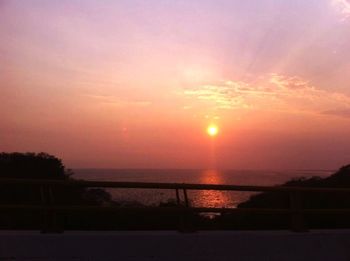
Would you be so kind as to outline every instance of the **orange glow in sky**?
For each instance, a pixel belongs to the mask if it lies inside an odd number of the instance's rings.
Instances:
[[[218,169],[335,169],[350,162],[350,36],[350,8],[347,0],[301,1],[290,0],[212,1],[191,0],[107,1],[68,1],[0,0],[0,152],[45,152],[58,156],[71,168],[152,168],[201,169],[214,166]]]

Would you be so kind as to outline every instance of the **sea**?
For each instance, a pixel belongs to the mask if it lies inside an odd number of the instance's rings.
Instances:
[[[209,170],[157,169],[73,169],[74,174],[73,177],[77,179],[99,181],[119,181],[142,182],[186,183],[205,184],[252,185],[260,185],[265,186],[281,184],[291,179],[305,177],[311,177],[316,176],[325,177],[331,175],[335,171],[327,170],[289,170],[279,171],[267,170],[263,171],[259,170]],[[114,189],[106,189],[111,195],[113,200],[126,205],[135,204],[139,204],[151,206],[156,206],[162,203],[175,202],[176,195],[174,190],[154,189]],[[235,208],[238,204],[247,200],[256,193],[248,192],[213,191],[209,190],[205,191],[193,191],[189,190],[188,194],[190,201],[192,207],[214,207]]]

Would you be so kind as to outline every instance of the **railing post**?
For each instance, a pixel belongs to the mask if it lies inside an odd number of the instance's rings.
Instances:
[[[192,233],[196,231],[195,227],[194,229],[193,218],[193,213],[191,210],[188,196],[187,191],[184,187],[183,191],[184,199],[184,206],[181,207],[181,216],[180,223],[179,232],[186,233]]]
[[[189,201],[187,191],[186,189],[183,189],[185,204],[185,205],[188,209],[189,205]]]
[[[47,210],[45,208],[47,204],[47,197],[46,193],[45,186],[41,185],[40,187],[40,191],[41,205],[42,205],[44,209],[43,208],[42,216],[41,233],[46,233],[48,225],[48,217]]]
[[[42,185],[41,187],[40,185],[41,198],[42,204],[44,208],[43,213],[43,222],[42,226],[41,233],[62,233],[63,231],[64,230],[58,228],[57,215],[54,210],[48,208],[53,205],[54,201],[54,197],[53,195],[52,188],[48,186]]]
[[[304,217],[302,206],[302,201],[301,192],[299,191],[291,191],[290,193],[289,191],[290,206],[291,212],[292,210],[291,217],[291,230],[294,232],[308,232]]]
[[[176,193],[176,201],[178,206],[182,205],[181,204],[180,195],[179,196],[179,191],[176,187],[175,191]]]

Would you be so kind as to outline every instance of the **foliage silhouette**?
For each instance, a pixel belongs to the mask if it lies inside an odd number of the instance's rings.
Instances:
[[[116,213],[98,212],[78,212],[72,211],[71,213],[63,212],[54,212],[56,230],[64,229],[85,230],[97,230],[150,229],[154,230],[161,229],[174,229],[178,228],[179,222],[179,217],[170,213],[158,212],[160,213],[139,211],[141,212],[124,211]],[[73,180],[73,172],[66,169],[61,160],[51,155],[44,153],[0,153],[0,178],[33,179],[68,180]],[[139,203],[135,202],[119,202],[112,200],[111,195],[104,190],[100,189],[89,189],[74,187],[53,187],[51,190],[53,200],[53,204],[69,206],[70,205],[81,205],[116,206],[131,207],[136,206],[145,211],[146,207]],[[53,217],[53,213],[40,213],[37,211],[2,211],[2,215],[0,215],[0,229],[41,229],[43,224],[46,226],[51,226],[54,224],[45,224],[45,215]],[[39,186],[17,185],[5,186],[0,184],[0,204],[41,204],[42,198],[42,190]],[[159,206],[168,207],[175,206],[175,203],[170,201],[166,204],[162,204]],[[190,215],[190,218],[199,219],[199,216]]]
[[[0,204],[28,204],[39,205],[43,203],[43,193],[50,193],[52,198],[52,203],[64,205],[92,205],[111,204],[111,196],[105,191],[101,189],[89,189],[73,187],[53,187],[49,192],[38,186],[34,185],[30,186],[26,185],[0,185]],[[67,180],[72,179],[72,172],[64,167],[61,160],[51,155],[44,153],[0,153],[0,178],[27,179]],[[0,217],[0,228],[27,229],[39,228],[43,222],[45,213],[38,213],[38,211],[4,211]]]
[[[290,227],[290,216],[283,214],[266,214],[247,213],[236,215],[224,215],[217,221],[228,228],[261,229],[284,229]],[[302,192],[302,207],[308,209],[342,209],[346,208],[350,209],[350,193],[342,192]],[[293,179],[281,185],[284,186],[318,188],[350,188],[350,165],[346,165],[341,168],[335,173],[330,176],[325,178],[317,177]],[[239,204],[237,208],[289,208],[290,201],[288,193],[278,192],[264,192],[250,197],[250,199]],[[307,227],[312,228],[350,228],[350,214],[340,214],[335,213],[331,214],[304,214]]]
[[[66,169],[61,160],[53,156],[46,153],[0,153],[0,174],[1,178],[19,178],[42,179],[50,179],[63,180],[68,179],[71,174],[71,171]]]

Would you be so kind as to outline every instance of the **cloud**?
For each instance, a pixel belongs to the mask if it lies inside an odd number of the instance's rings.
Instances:
[[[322,112],[322,114],[329,115],[339,116],[341,117],[350,118],[350,108],[348,109],[332,110],[330,110]]]
[[[331,0],[332,3],[335,8],[340,11],[343,16],[344,19],[346,19],[350,18],[350,1],[348,0]]]
[[[252,86],[247,83],[239,81],[227,81],[220,84],[209,84],[200,86],[195,88],[187,89],[183,92],[187,96],[191,96],[196,98],[199,100],[214,104],[214,107],[218,109],[233,109],[235,108],[250,107],[252,104],[247,103],[247,99],[255,97],[270,96],[270,97],[275,94],[274,90],[269,87],[261,86]]]
[[[269,82],[277,86],[282,89],[293,89],[291,90],[299,89],[303,89],[308,88],[309,83],[307,81],[303,80],[300,78],[295,76],[293,77],[288,77],[276,74],[271,74],[270,77]]]
[[[192,88],[188,88],[184,90],[184,96],[193,98],[198,102],[205,103],[205,105],[217,110],[224,109],[244,109],[269,110],[291,112],[298,112],[324,114],[327,112],[339,112],[336,114],[346,114],[344,111],[350,110],[350,97],[344,94],[329,91],[315,87],[309,82],[297,76],[289,76],[273,73],[260,78],[253,82],[255,83],[238,81],[228,81],[217,84],[208,84]],[[326,113],[334,115],[337,113]]]
[[[102,103],[114,105],[119,106],[128,106],[145,107],[151,105],[151,102],[147,101],[137,100],[133,100],[123,99],[118,97],[105,95],[93,95],[87,94],[83,96],[100,101]]]

